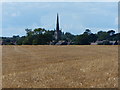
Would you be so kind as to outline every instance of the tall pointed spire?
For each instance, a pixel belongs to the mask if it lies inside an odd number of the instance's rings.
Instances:
[[[56,25],[55,36],[55,40],[60,40],[61,38],[61,30],[59,28],[59,16],[57,12],[57,20]]]
[[[59,31],[59,17],[57,12],[57,21],[56,26],[56,30]]]

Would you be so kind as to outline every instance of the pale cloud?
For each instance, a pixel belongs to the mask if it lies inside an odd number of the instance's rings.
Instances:
[[[119,2],[119,0],[2,0],[2,2]]]
[[[118,17],[116,17],[115,20],[115,25],[118,25]]]
[[[18,35],[22,36],[25,35],[26,31],[25,33],[25,28],[23,27],[12,27],[8,28],[2,28],[2,36],[10,37],[13,35]],[[11,34],[10,32],[12,32],[12,35]]]
[[[36,24],[38,23],[33,23],[33,24],[25,28],[30,28],[35,29],[36,28],[40,28],[40,25]],[[41,28],[42,28],[42,27],[41,26]]]
[[[37,2],[38,3],[33,3],[27,2],[29,3],[5,3],[4,6],[4,10],[3,15],[4,23],[3,28],[6,28],[4,32],[4,35],[10,35],[12,36],[14,34],[25,34],[25,33],[24,29],[28,28],[32,28],[31,29],[42,27],[41,28],[49,29],[50,30],[55,28],[56,22],[56,15],[57,11],[59,13],[60,23],[60,28],[62,28],[62,31],[66,32],[70,32],[74,34],[79,34],[84,32],[86,28],[87,27],[91,29],[94,27],[93,31],[96,32],[97,32],[97,30],[94,30],[98,28],[104,29],[105,27],[107,31],[109,28],[113,28],[115,27],[115,23],[114,25],[112,24],[118,21],[115,21],[115,17],[117,16],[117,12],[116,7],[117,7],[117,3],[63,3],[65,2],[57,3],[43,3]],[[17,29],[17,28],[21,28],[19,27],[24,27],[21,29]],[[21,33],[19,33],[19,30],[20,30]],[[5,12],[6,14],[6,15],[4,14]]]
[[[11,16],[15,17],[16,15],[17,17],[17,13],[12,13]]]

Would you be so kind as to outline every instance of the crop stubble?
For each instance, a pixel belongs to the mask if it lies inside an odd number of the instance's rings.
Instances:
[[[40,45],[20,45],[22,46],[16,45],[5,45],[7,46],[2,46],[2,74],[3,72],[2,81],[2,87],[5,88],[56,88],[113,88],[118,87],[118,46],[100,46],[95,45],[91,46],[89,45],[81,46],[77,45],[69,46],[60,46]]]

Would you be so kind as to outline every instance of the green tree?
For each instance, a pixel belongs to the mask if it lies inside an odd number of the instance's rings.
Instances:
[[[109,34],[106,32],[100,31],[97,33],[98,39],[99,41],[106,40],[109,38]]]
[[[84,34],[76,36],[76,39],[75,44],[82,45],[89,45],[90,43],[89,39],[89,35],[87,34]]]
[[[89,41],[91,42],[95,42],[98,38],[96,34],[90,34],[89,37]]]
[[[109,30],[107,33],[111,36],[115,34],[115,31],[113,30]]]
[[[67,31],[64,35],[64,40],[69,41],[74,41],[72,40],[76,37],[74,35],[68,32]]]
[[[91,34],[91,30],[88,29],[87,28],[83,34],[87,34],[90,35]]]
[[[20,37],[17,41],[17,45],[22,45],[25,38],[25,36]]]

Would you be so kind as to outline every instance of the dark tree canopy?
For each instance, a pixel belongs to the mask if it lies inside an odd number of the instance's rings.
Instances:
[[[110,30],[106,32],[107,31],[100,31],[96,33],[97,34],[92,33],[90,29],[86,29],[83,33],[84,34],[74,35],[69,32],[62,32],[61,38],[62,39],[60,40],[65,42],[62,44],[66,45],[68,41],[69,42],[72,42],[72,44],[81,45],[88,45],[94,42],[99,41],[105,41],[102,44],[106,45],[110,45],[110,42],[108,41],[116,41],[115,45],[116,44],[117,44],[119,40],[120,42],[120,33],[115,33],[115,31],[114,30]],[[24,36],[20,37],[19,35],[15,36],[14,34],[14,36],[10,38],[11,37],[2,37],[3,44],[6,45],[15,45],[13,44],[22,45],[49,45],[51,42],[56,43],[54,35],[55,31],[53,30],[47,30],[43,28],[35,28],[34,30],[30,29],[25,29],[26,33],[26,36]]]

